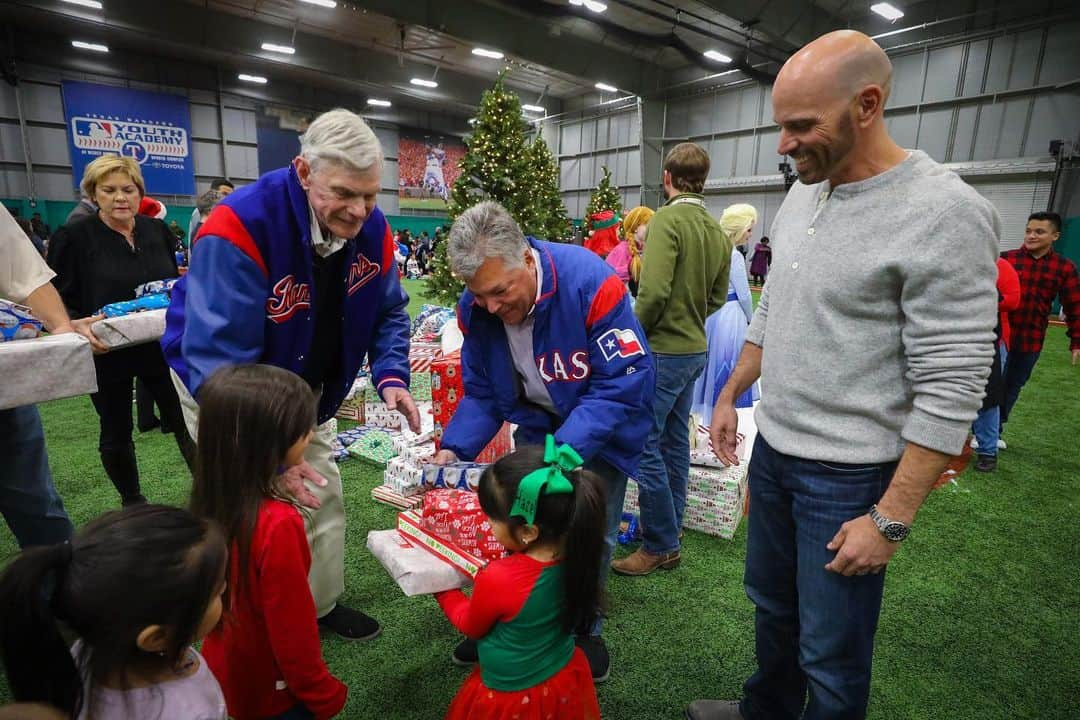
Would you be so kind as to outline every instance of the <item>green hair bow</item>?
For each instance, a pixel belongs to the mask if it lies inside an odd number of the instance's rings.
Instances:
[[[574,486],[565,474],[579,468],[584,463],[581,457],[569,444],[563,444],[557,447],[553,435],[546,435],[544,461],[547,465],[529,473],[520,481],[515,499],[509,515],[523,517],[528,525],[534,524],[539,497],[543,494],[571,494],[574,490]]]

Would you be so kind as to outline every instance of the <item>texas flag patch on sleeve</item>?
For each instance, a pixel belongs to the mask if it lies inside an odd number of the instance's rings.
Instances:
[[[645,354],[641,343],[632,329],[610,329],[596,340],[605,360],[610,361],[616,357],[627,358]]]

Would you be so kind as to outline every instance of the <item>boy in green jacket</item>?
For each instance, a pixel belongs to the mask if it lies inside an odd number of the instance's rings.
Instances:
[[[695,381],[705,366],[707,345],[704,327],[706,318],[726,302],[732,245],[705,207],[702,191],[711,165],[707,153],[696,143],[682,143],[671,149],[664,162],[663,183],[668,202],[655,215],[648,226],[641,278],[635,311],[653,353],[656,382],[653,407],[654,421],[640,464],[638,483],[644,542],[634,554],[612,563],[612,570],[623,575],[645,575],[658,568],[673,569],[680,563],[680,533],[686,500],[689,466],[688,423]]]

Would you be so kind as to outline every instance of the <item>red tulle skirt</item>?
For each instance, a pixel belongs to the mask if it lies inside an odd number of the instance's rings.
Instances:
[[[475,668],[453,700],[446,715],[446,720],[599,720],[600,713],[591,672],[587,659],[580,648],[576,648],[572,658],[564,668],[547,680],[524,690],[513,692],[491,690],[483,685],[479,667]]]

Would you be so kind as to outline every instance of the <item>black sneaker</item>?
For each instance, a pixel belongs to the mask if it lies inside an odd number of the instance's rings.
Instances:
[[[593,676],[594,683],[602,683],[610,677],[610,656],[604,640],[600,635],[580,635],[575,638],[576,645],[581,648],[587,659]]]
[[[451,656],[451,660],[456,666],[467,667],[472,666],[478,662],[478,649],[476,641],[468,638],[465,638],[456,646]]]
[[[996,471],[997,463],[996,456],[990,455],[979,455],[974,468],[977,472],[987,473]]]
[[[356,640],[367,640],[375,638],[381,633],[381,629],[377,621],[363,613],[349,608],[338,603],[330,612],[318,619],[319,626],[324,627],[345,639]]]

